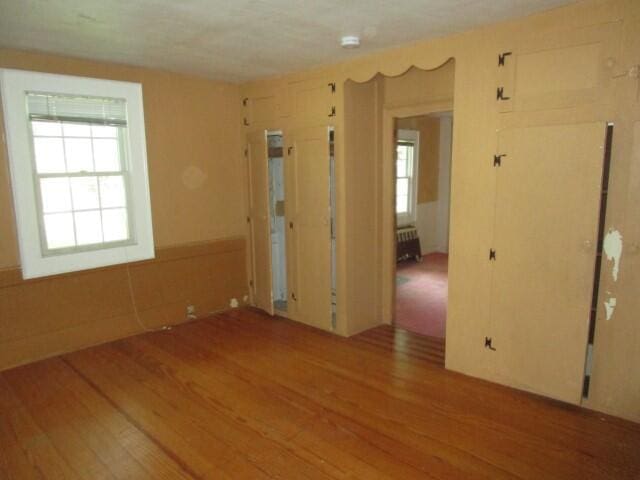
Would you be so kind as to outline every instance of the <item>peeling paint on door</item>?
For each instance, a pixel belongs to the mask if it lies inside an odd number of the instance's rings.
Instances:
[[[617,281],[619,271],[620,261],[623,246],[622,241],[622,236],[618,230],[610,229],[604,238],[603,249],[608,261],[613,261],[612,274],[613,280]]]
[[[605,310],[606,314],[606,320],[610,320],[612,317],[617,303],[617,299],[614,297],[609,297],[604,303]]]

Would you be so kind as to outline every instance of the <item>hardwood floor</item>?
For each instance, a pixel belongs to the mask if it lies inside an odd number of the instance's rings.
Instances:
[[[444,366],[445,360],[445,339],[436,337],[415,334],[406,330],[388,325],[382,325],[361,333],[353,337],[354,340],[360,341],[394,354],[401,358],[423,359],[432,362],[437,365]]]
[[[82,478],[91,479],[402,479],[513,478],[550,479],[640,478],[640,425],[569,406],[446,371],[418,348],[421,341],[406,333],[395,334],[388,326],[346,340],[281,319],[273,319],[252,311],[238,310],[161,332],[149,333],[32,364],[0,373],[0,479]]]

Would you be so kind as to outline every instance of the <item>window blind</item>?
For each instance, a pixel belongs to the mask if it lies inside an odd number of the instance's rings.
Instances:
[[[127,126],[126,103],[125,99],[53,94],[27,92],[27,109],[30,120],[76,122],[115,126]]]

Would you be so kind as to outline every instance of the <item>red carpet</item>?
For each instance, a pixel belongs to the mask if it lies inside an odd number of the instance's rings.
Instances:
[[[448,254],[434,253],[423,257],[423,261],[419,263],[412,260],[399,263],[397,267],[395,325],[415,333],[436,337],[445,338],[445,329],[448,283]]]

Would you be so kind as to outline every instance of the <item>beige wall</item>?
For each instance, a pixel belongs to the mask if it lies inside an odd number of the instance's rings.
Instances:
[[[336,167],[338,183],[338,331],[349,334],[388,319],[388,305],[382,317],[374,313],[366,319],[352,317],[387,295],[385,289],[360,289],[346,278],[391,278],[391,265],[377,262],[381,254],[391,249],[392,238],[378,229],[363,246],[364,234],[348,222],[350,202],[367,201],[378,212],[388,208],[381,199],[390,197],[381,186],[380,172],[372,174],[376,184],[368,188],[362,187],[359,169],[350,169],[353,155],[346,127],[350,87],[344,81],[366,82],[380,72],[392,78],[401,75],[413,65],[429,71],[455,57],[455,93],[451,201],[450,283],[447,334],[447,368],[495,381],[500,381],[491,352],[483,346],[483,338],[493,328],[488,303],[491,271],[485,255],[493,240],[493,207],[495,199],[495,171],[485,167],[497,151],[498,130],[509,125],[602,121],[616,121],[616,135],[606,228],[621,231],[625,248],[617,282],[612,279],[610,262],[604,263],[597,321],[591,394],[585,406],[640,421],[640,377],[635,366],[640,364],[640,336],[637,322],[639,278],[634,272],[638,270],[640,221],[635,213],[640,196],[637,124],[640,120],[637,92],[638,81],[629,68],[638,63],[640,48],[640,3],[632,0],[589,0],[541,14],[444,38],[426,41],[335,65],[243,85],[243,95],[251,98],[272,97],[277,105],[287,105],[295,81],[335,82],[338,87],[335,97],[337,116],[330,121],[336,125]],[[499,52],[549,52],[558,46],[566,56],[572,45],[585,45],[559,63],[548,57],[548,66],[541,69],[540,57],[523,55],[518,71],[497,68]],[[497,103],[496,90],[499,85],[519,89],[519,94],[509,102]],[[603,304],[607,294],[618,299],[614,316],[607,322]],[[365,263],[354,257],[353,245],[377,253]],[[294,113],[287,118],[290,125],[299,122]],[[537,75],[525,75],[532,66]],[[354,198],[353,191],[359,192],[364,198]]]
[[[379,78],[361,85],[350,82],[345,83],[345,125],[344,134],[349,140],[346,146],[346,153],[351,161],[345,165],[347,178],[361,177],[362,181],[352,185],[346,191],[348,207],[346,220],[353,230],[353,234],[348,239],[347,249],[353,256],[350,260],[354,263],[359,264],[378,259],[378,253],[370,239],[379,235],[379,226],[374,195],[374,188],[379,179],[375,167],[379,153],[379,137],[382,99],[384,94],[383,82]],[[347,279],[349,292],[362,298],[371,298],[371,294],[378,289],[376,277],[367,275],[364,271],[357,269],[349,270]],[[375,301],[368,302],[354,302],[349,304],[349,317],[353,319],[350,328],[355,332],[367,327],[369,319],[373,316],[379,316],[379,304]]]
[[[143,85],[144,106],[154,237],[158,257],[155,261],[59,276],[25,282],[20,279],[19,260],[5,148],[0,149],[0,350],[0,369],[53,354],[141,331],[136,312],[149,327],[184,321],[187,304],[194,304],[199,315],[228,306],[231,297],[241,298],[246,292],[244,265],[244,184],[241,157],[239,88],[233,85],[160,71],[5,49],[0,49],[0,68],[11,68],[139,82]]]
[[[63,57],[4,49],[0,49],[0,68],[12,68],[137,82],[142,83],[155,245],[162,247],[243,234],[243,188],[241,163],[239,87],[232,85],[160,71],[79,60]],[[7,179],[3,177],[0,184],[0,219],[2,232],[12,232],[0,240],[0,267],[18,266],[18,260],[12,211],[8,208],[9,192]],[[3,148],[0,158],[2,174],[6,175],[6,153]]]

